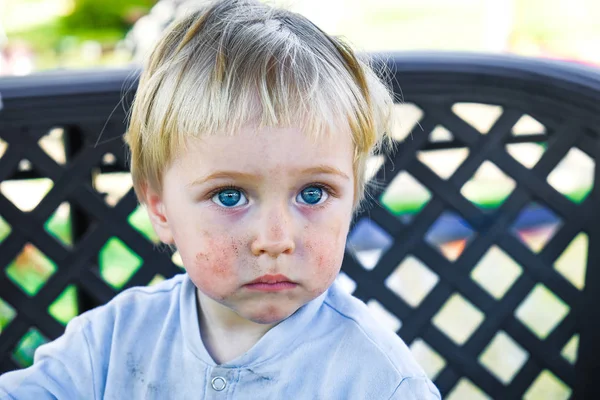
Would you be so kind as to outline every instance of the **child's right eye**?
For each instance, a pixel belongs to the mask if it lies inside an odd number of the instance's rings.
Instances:
[[[212,201],[219,205],[223,207],[230,208],[247,204],[248,201],[244,194],[239,190],[235,189],[226,189],[218,192],[212,197]]]

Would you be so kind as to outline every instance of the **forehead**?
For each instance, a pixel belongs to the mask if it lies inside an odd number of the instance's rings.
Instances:
[[[308,168],[316,164],[325,165],[330,164],[339,169],[351,170],[354,151],[351,132],[344,130],[329,131],[318,135],[312,135],[294,127],[284,128],[269,127],[259,128],[247,125],[234,134],[215,134],[189,138],[185,148],[175,162],[193,171],[229,168],[235,168],[249,171],[269,169],[288,170]]]

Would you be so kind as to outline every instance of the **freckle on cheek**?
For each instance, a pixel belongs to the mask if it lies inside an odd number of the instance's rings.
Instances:
[[[326,261],[324,256],[323,255],[319,255],[318,257],[318,261],[317,265],[321,268],[323,268],[325,265]]]
[[[316,258],[317,272],[321,275],[323,280],[328,280],[332,278],[332,275],[335,275],[337,264],[341,261],[338,258],[335,240],[327,240],[313,248]]]
[[[232,239],[231,242],[231,251],[237,258],[240,254],[241,242],[238,242],[234,239]]]
[[[209,255],[208,253],[200,252],[198,253],[197,253],[196,257],[198,261],[202,261],[207,262],[209,259]]]
[[[211,257],[206,253],[201,252],[197,253],[195,259],[196,269],[202,273],[205,279],[211,279],[208,277],[212,277],[224,279],[231,274],[229,258],[224,250],[222,254],[216,253],[217,257]]]
[[[219,263],[213,266],[213,271],[217,277],[224,277],[228,275],[227,267],[224,265]]]

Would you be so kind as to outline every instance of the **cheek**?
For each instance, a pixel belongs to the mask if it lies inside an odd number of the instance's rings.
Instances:
[[[333,282],[339,271],[343,259],[345,239],[347,232],[343,228],[341,223],[327,229],[306,230],[305,241],[305,248],[309,259],[309,263],[312,267],[311,276],[314,280],[315,285],[321,289],[326,288]]]
[[[200,242],[202,244],[195,248],[189,249],[187,256],[188,260],[188,273],[198,288],[211,297],[220,297],[226,295],[223,291],[238,283],[237,262],[241,249],[241,244],[237,241],[229,237],[218,237],[204,236]]]

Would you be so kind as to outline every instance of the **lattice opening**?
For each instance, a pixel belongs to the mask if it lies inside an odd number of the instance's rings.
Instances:
[[[423,369],[427,375],[432,380],[434,380],[446,365],[446,360],[442,357],[425,342],[422,339],[418,338],[411,343],[410,349],[417,362]]]
[[[11,358],[21,367],[24,368],[31,366],[33,363],[33,358],[35,350],[41,345],[50,341],[36,328],[30,328],[26,334],[21,339],[15,348]]]
[[[418,133],[421,129],[418,124],[423,116],[423,111],[417,106],[411,103],[405,103],[401,104],[395,104],[393,114],[393,123],[392,138],[397,141],[401,141],[410,135],[415,131]]]
[[[133,185],[130,172],[99,173],[96,170],[93,174],[93,186],[103,197],[106,204],[112,207],[116,206],[121,199],[132,189]]]
[[[389,277],[385,281],[385,285],[408,304],[413,307],[418,307],[421,303],[433,289],[439,280],[439,276],[432,271],[420,260],[412,256],[409,256],[403,260]]]
[[[66,326],[68,322],[79,314],[78,297],[78,291],[76,285],[69,285],[55,300],[48,308],[48,313],[60,323]]]
[[[367,159],[365,171],[365,181],[368,182],[376,175],[380,168],[384,165],[385,161],[385,157],[381,155],[372,156]]]
[[[26,159],[24,159],[20,161],[18,165],[18,171],[22,172],[25,171],[32,171],[33,167],[32,163],[28,160]]]
[[[526,114],[521,117],[513,127],[511,131],[512,135],[516,136],[531,135],[542,135],[546,133],[546,129],[544,125],[534,118]]]
[[[574,334],[571,338],[561,350],[561,354],[567,361],[573,365],[577,362],[578,354],[579,342],[580,338],[579,334]]]
[[[382,228],[373,221],[367,218],[361,218],[357,223],[349,234],[347,242],[347,251],[356,258],[362,267],[368,270],[374,269],[382,256],[393,244],[393,238]]]
[[[556,214],[546,207],[537,203],[533,202],[524,208],[516,219],[511,227],[511,233],[515,236],[534,253],[539,253],[558,231],[562,225],[562,220]]]
[[[9,225],[7,221],[0,216],[0,243],[2,243],[10,234],[12,230],[10,225]]]
[[[102,160],[102,164],[105,165],[114,165],[117,163],[117,159],[115,155],[111,153],[107,153],[103,155]]]
[[[120,290],[143,264],[143,259],[133,251],[119,239],[115,237],[111,237],[102,248],[99,253],[99,265],[101,278],[115,289]]]
[[[567,154],[558,164],[547,177],[547,182],[559,192],[573,202],[579,204],[585,200],[591,191],[594,181],[595,161],[582,151],[575,147],[572,147]]]
[[[162,282],[166,279],[163,275],[159,274],[156,274],[153,278],[148,284],[148,286],[153,286]]]
[[[38,144],[44,152],[60,165],[64,165],[66,162],[66,153],[64,143],[65,133],[65,129],[62,127],[52,127],[46,135],[42,136],[38,142]]]
[[[431,198],[431,192],[410,174],[405,171],[401,171],[395,177],[381,196],[381,204],[389,211],[400,218],[403,222],[408,223],[422,210]]]
[[[172,255],[171,259],[174,264],[179,267],[183,269],[185,269],[185,267],[183,263],[183,261],[179,252],[177,251],[175,251]]]
[[[502,107],[495,105],[476,103],[455,103],[452,107],[452,111],[458,116],[482,134],[487,134],[491,128],[501,115],[503,111]]]
[[[545,152],[547,147],[545,144],[533,143],[514,143],[506,145],[506,150],[513,158],[524,166],[529,169],[533,168],[538,162],[541,158]]]
[[[439,143],[450,142],[454,140],[454,137],[452,133],[442,125],[437,125],[431,132],[429,136],[429,141],[435,143]]]
[[[67,202],[62,202],[44,225],[44,229],[63,244],[68,247],[73,247],[73,235],[70,217],[71,211],[71,205]]]
[[[476,233],[466,221],[457,214],[450,212],[444,212],[435,222],[426,234],[425,239],[430,245],[436,249],[450,261],[453,262],[458,259],[470,242],[476,237]]]
[[[491,400],[491,398],[477,386],[470,381],[469,379],[465,378],[461,378],[457,384],[446,398],[446,400]]]
[[[371,298],[367,303],[369,309],[372,316],[384,327],[394,332],[398,331],[401,328],[402,324],[401,320],[399,319],[379,302]]]
[[[550,399],[555,400],[565,400],[570,398],[572,391],[565,383],[548,370],[543,370],[528,389],[522,399],[526,400]]]
[[[513,191],[516,186],[515,181],[499,169],[496,165],[489,161],[484,161],[471,178],[471,179],[464,184],[461,189],[461,194],[479,208],[483,210],[494,210],[500,207]]]
[[[33,211],[45,196],[53,187],[53,181],[48,178],[34,178],[36,179],[18,180],[7,180],[0,182],[0,192],[20,210],[26,212]]]
[[[146,238],[150,241],[156,244],[160,242],[159,238],[153,228],[145,206],[139,204],[134,211],[128,216],[127,221],[133,228],[139,232]]]
[[[3,330],[9,325],[12,320],[16,317],[17,313],[15,309],[11,305],[1,298],[0,299],[0,336]]]
[[[6,152],[6,151],[8,148],[8,143],[0,138],[0,159],[3,157]]]
[[[522,267],[497,246],[492,246],[480,260],[470,274],[471,278],[496,299],[501,299],[512,286],[517,279],[522,275]]]
[[[459,294],[455,292],[446,302],[432,319],[433,324],[458,345],[464,345],[485,319],[485,314],[478,309],[474,305]]]
[[[469,148],[455,148],[453,149],[446,149],[424,150],[417,152],[417,158],[430,169],[441,178],[445,180],[449,179],[460,166],[467,158],[469,154]]]
[[[57,268],[55,263],[47,257],[32,244],[27,243],[17,257],[8,266],[5,271],[6,275],[22,290],[29,296],[33,296],[38,293],[50,277],[55,273]]]
[[[529,353],[507,334],[503,331],[498,331],[495,336],[481,354],[479,358],[479,362],[504,384],[508,385],[521,369],[529,357]]]
[[[567,247],[563,253],[558,257],[554,264],[554,268],[578,289],[583,290],[585,286],[585,277],[587,268],[589,241],[587,234],[583,233],[579,233]]]
[[[517,308],[514,315],[537,336],[541,339],[545,339],[566,316],[570,312],[570,307],[545,286],[538,283]]]
[[[356,281],[355,281],[342,271],[341,271],[336,278],[337,283],[338,283],[343,290],[350,294],[352,294],[356,289],[357,285]]]

